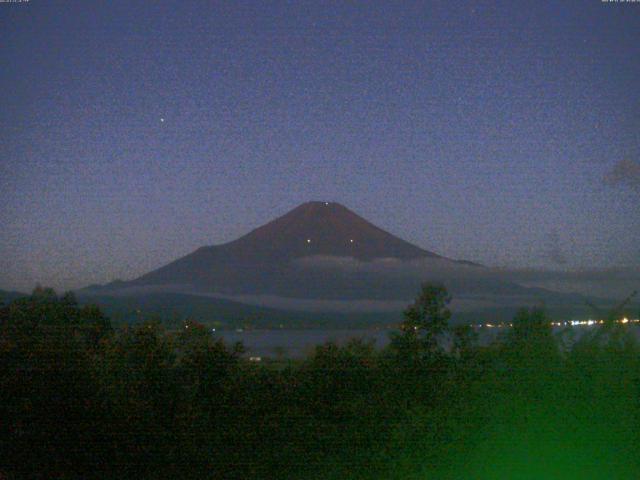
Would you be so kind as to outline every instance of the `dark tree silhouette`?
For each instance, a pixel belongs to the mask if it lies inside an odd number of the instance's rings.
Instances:
[[[427,284],[423,284],[420,292],[414,303],[403,312],[404,320],[400,325],[401,333],[392,337],[392,348],[407,360],[416,360],[436,354],[442,353],[441,340],[442,335],[448,332],[451,313],[447,306],[450,302],[451,298],[445,287]]]
[[[154,319],[116,329],[96,306],[80,306],[72,295],[57,296],[53,290],[39,287],[32,295],[0,307],[0,477],[87,479],[254,478],[258,479],[551,478],[638,478],[640,453],[638,391],[640,383],[640,350],[627,330],[621,330],[623,342],[611,337],[597,341],[586,335],[560,349],[547,315],[540,309],[521,309],[502,340],[480,347],[473,329],[463,326],[450,327],[449,295],[443,286],[423,285],[415,302],[405,310],[401,333],[394,336],[389,348],[379,349],[366,340],[323,344],[306,359],[264,358],[259,365],[244,358],[241,345],[229,346],[196,321],[186,320],[173,332]],[[596,451],[598,462],[590,461]]]

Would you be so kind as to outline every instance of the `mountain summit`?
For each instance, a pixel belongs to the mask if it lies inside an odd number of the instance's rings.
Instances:
[[[314,201],[302,204],[280,217],[229,243],[203,247],[167,265],[129,282],[118,285],[118,289],[140,288],[195,293],[236,295],[240,294],[289,296],[315,298],[357,297],[374,294],[379,296],[391,295],[390,289],[379,275],[374,277],[356,272],[338,272],[300,266],[300,259],[328,258],[349,259],[359,265],[379,259],[394,259],[401,261],[420,259],[435,259],[456,266],[465,263],[448,259],[413,245],[377,227],[339,203]]]
[[[339,203],[314,201],[302,204],[287,213],[233,241],[224,244],[203,247],[158,269],[133,280],[86,289],[88,294],[137,295],[157,292],[214,296],[260,302],[265,298],[350,301],[355,300],[410,300],[423,281],[444,282],[457,299],[466,299],[478,308],[491,304],[491,298],[502,297],[501,304],[508,304],[514,297],[521,306],[524,297],[553,299],[550,292],[535,291],[505,280],[476,264],[445,258],[407,242],[377,227]]]
[[[276,259],[296,258],[315,255],[352,257],[362,260],[372,260],[376,258],[390,258],[409,259],[423,257],[440,257],[409,243],[377,227],[339,203],[315,201],[302,204],[280,217],[236,240],[222,246],[235,254],[250,256],[260,255]]]
[[[271,293],[288,294],[290,290],[303,294],[301,282],[306,286],[311,281],[328,281],[329,277],[310,279],[308,275],[301,273],[294,265],[297,259],[316,256],[351,257],[360,261],[369,261],[381,258],[396,258],[402,260],[421,258],[444,258],[409,243],[377,227],[339,203],[315,201],[302,204],[280,217],[229,243],[203,247],[159,269],[126,283],[125,287],[179,287],[190,291],[226,293]]]

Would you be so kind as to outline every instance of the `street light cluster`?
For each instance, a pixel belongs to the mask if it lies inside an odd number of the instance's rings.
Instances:
[[[584,326],[601,325],[605,324],[605,320],[597,320],[590,319],[586,320],[573,320],[565,321],[551,322],[550,325],[558,327],[565,326]],[[499,324],[485,323],[483,324],[471,324],[470,327],[481,328],[496,328],[513,327],[513,323],[501,323]],[[640,319],[628,319],[627,317],[613,321],[616,323],[623,324],[636,323],[640,323]]]

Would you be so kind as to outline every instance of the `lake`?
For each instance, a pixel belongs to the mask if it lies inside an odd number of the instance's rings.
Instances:
[[[372,330],[373,329],[351,330],[294,330],[285,329],[279,330],[220,331],[214,332],[215,336],[223,338],[228,344],[240,341],[244,344],[247,356],[266,357],[276,357],[281,356],[293,358],[301,358],[310,354],[316,346],[331,341],[341,345],[354,338],[374,341],[376,347],[382,348],[389,344],[389,334],[395,330],[388,329]],[[478,328],[480,343],[485,344],[495,339],[505,328]]]
[[[377,348],[382,348],[389,344],[391,329],[381,329],[341,330],[337,329],[299,330],[284,329],[280,330],[219,331],[212,333],[217,337],[223,338],[227,343],[242,342],[246,350],[246,357],[277,357],[302,358],[312,353],[316,346],[331,341],[341,345],[354,338],[374,341]],[[479,344],[486,345],[494,341],[502,334],[509,330],[509,327],[488,327],[484,326],[474,328],[478,335]],[[577,339],[582,333],[598,327],[596,324],[592,326],[582,325],[571,327],[553,327],[553,331],[557,334],[568,329],[574,331]],[[628,325],[636,339],[640,340],[640,325]]]

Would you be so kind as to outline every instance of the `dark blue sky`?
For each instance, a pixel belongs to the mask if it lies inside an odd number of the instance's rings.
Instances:
[[[25,3],[0,3],[0,288],[30,289],[36,281],[62,289],[136,276],[205,245],[226,242],[308,200],[338,201],[390,232],[438,253],[496,266],[577,269],[640,264],[640,3],[603,3],[599,0],[515,2],[321,2],[75,1],[31,0]]]

